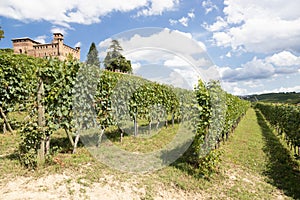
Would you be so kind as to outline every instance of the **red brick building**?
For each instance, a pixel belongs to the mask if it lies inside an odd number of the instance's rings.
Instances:
[[[63,34],[59,33],[54,33],[53,35],[53,39],[52,43],[44,44],[42,44],[29,38],[20,38],[12,39],[14,52],[16,54],[26,54],[30,56],[46,58],[47,57],[56,57],[60,59],[61,60],[65,60],[68,56],[70,54],[75,58],[79,60],[80,60],[80,47],[77,47],[73,48],[65,44],[64,43],[64,39]]]

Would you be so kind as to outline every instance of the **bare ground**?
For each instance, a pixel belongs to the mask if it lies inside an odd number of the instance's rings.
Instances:
[[[36,200],[53,199],[92,199],[114,200],[125,199],[156,199],[160,200],[169,199],[178,199],[182,200],[197,199],[236,199],[234,193],[246,192],[248,194],[244,199],[262,199],[267,198],[259,196],[261,188],[270,188],[268,192],[271,199],[289,199],[281,191],[273,187],[264,181],[264,177],[254,172],[249,172],[244,170],[238,166],[232,165],[228,170],[221,172],[223,177],[222,182],[213,183],[207,189],[200,189],[197,192],[184,190],[177,187],[173,184],[166,185],[160,182],[155,183],[150,193],[146,185],[142,185],[138,182],[144,177],[142,175],[138,175],[123,181],[119,180],[114,175],[102,174],[98,181],[92,182],[84,179],[70,171],[60,174],[52,174],[46,175],[36,178],[31,176],[27,177],[23,176],[6,178],[1,180],[0,187],[0,199],[11,200],[27,200],[32,199]]]

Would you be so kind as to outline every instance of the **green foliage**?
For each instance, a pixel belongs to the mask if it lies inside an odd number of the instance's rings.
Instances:
[[[78,133],[79,131],[89,129],[97,126],[96,119],[97,117],[95,111],[95,103],[94,96],[95,98],[98,83],[100,80],[100,69],[95,65],[84,65],[80,67],[75,80],[75,84],[73,88],[73,100],[72,109],[74,121],[75,132]]]
[[[87,56],[86,64],[89,65],[93,65],[97,67],[100,67],[100,61],[98,55],[98,51],[94,42],[91,45],[88,53]]]
[[[14,52],[13,49],[9,48],[3,48],[5,49],[0,49],[0,53],[8,53],[12,54]]]
[[[50,59],[46,60],[44,65],[39,71],[39,75],[44,82],[45,92],[44,96],[44,100],[46,119],[46,124],[53,130],[57,130],[58,128],[62,128],[66,130],[72,131],[72,110],[73,98],[72,96],[73,92],[73,88],[75,84],[75,79],[77,75],[78,69],[82,66],[80,62],[76,60],[72,60],[60,61],[56,59]]]
[[[80,130],[88,129],[99,125],[103,131],[111,125],[117,125],[122,132],[133,131],[125,128],[134,120],[135,136],[138,131],[137,124],[141,122],[146,123],[151,131],[151,126],[154,121],[158,124],[163,121],[167,127],[170,116],[173,122],[175,117],[180,121],[194,127],[195,137],[190,149],[187,153],[187,161],[204,174],[208,174],[215,169],[218,157],[213,150],[223,137],[234,128],[249,106],[249,103],[224,92],[218,82],[213,81],[205,84],[200,80],[194,91],[177,88],[149,81],[132,75],[116,73],[105,70],[101,71],[96,65],[85,65],[73,59],[62,61],[55,59],[41,59],[29,57],[22,55],[14,55],[10,53],[0,54],[0,95],[0,105],[8,111],[17,105],[24,104],[33,117],[30,122],[26,123],[22,129],[22,140],[20,147],[21,162],[25,165],[31,167],[36,166],[36,153],[41,140],[51,136],[52,132],[61,128],[72,134],[80,134]],[[37,83],[40,78],[44,82],[44,91],[43,104],[45,108],[45,115],[46,125],[41,131],[36,122],[36,95]],[[119,62],[118,58],[127,62],[125,58],[119,53],[122,49],[116,41],[111,45],[111,51],[107,53]]]
[[[39,59],[28,57],[24,55],[16,55],[9,53],[4,53],[0,55],[0,107],[2,107],[5,113],[12,111],[15,104],[17,103],[25,105],[30,99],[36,88],[37,82],[36,76],[36,72],[38,67],[42,61]]]
[[[26,108],[28,113],[36,115],[35,111],[37,104],[37,81],[41,78],[44,83],[44,91],[43,104],[45,107],[45,113],[46,127],[45,137],[50,137],[53,131],[62,128],[71,132],[73,127],[72,124],[73,117],[72,108],[73,101],[72,97],[75,80],[78,71],[81,66],[81,62],[71,59],[62,62],[56,59],[42,59],[30,57],[23,55],[16,55],[9,53],[0,54],[0,95],[0,105],[6,113],[14,109],[16,106]],[[22,138],[23,144],[19,145],[22,150],[21,157],[21,162],[28,166],[35,166],[34,157],[28,155],[36,153],[36,144],[38,144],[40,138],[35,136],[39,133],[34,133],[36,120],[30,123],[33,127],[26,128],[26,123],[23,132],[24,133]],[[32,151],[24,147],[28,144],[35,144]],[[25,161],[23,159],[28,160],[32,159],[32,161]],[[33,131],[32,135],[29,131]],[[24,134],[27,130],[28,134]]]
[[[195,93],[198,105],[196,108],[198,110],[198,114],[195,119],[196,123],[196,134],[192,144],[186,153],[187,161],[195,167],[199,173],[205,176],[210,176],[211,173],[215,171],[220,156],[214,150],[217,145],[226,134],[234,129],[239,121],[241,116],[244,115],[247,110],[250,106],[250,103],[230,94],[225,93],[220,86],[219,82],[213,81],[210,82],[205,85],[200,79],[194,91]]]
[[[105,68],[106,69],[110,71],[118,71],[126,73],[132,73],[131,61],[126,59],[121,53],[122,49],[123,50],[118,41],[116,40],[112,40],[112,41],[106,56],[104,60],[104,64]]]
[[[261,103],[257,103],[256,106],[270,123],[271,125],[275,127],[279,134],[285,133],[286,134],[286,138],[289,143],[295,146],[300,146],[300,107],[298,106],[291,105],[285,104],[277,104]]]
[[[41,140],[44,136],[44,131],[38,126],[37,122],[33,121],[28,121],[30,122],[25,123],[20,132],[21,136],[21,141],[19,145],[19,157],[21,164],[29,168],[36,168],[37,166],[37,153],[41,143],[40,142]]]
[[[208,178],[210,177],[216,172],[221,161],[221,151],[213,150],[210,152],[204,157],[200,159],[199,158],[198,164],[198,168],[196,169],[197,175],[200,175],[206,177],[204,178]]]
[[[296,104],[300,103],[300,93],[292,92],[285,92],[287,93],[282,92],[280,93],[269,93],[257,95],[251,95],[244,97],[246,99],[253,102],[259,101],[269,103],[281,103]]]
[[[2,28],[1,27],[0,25],[0,41],[3,37],[4,39],[4,32]]]

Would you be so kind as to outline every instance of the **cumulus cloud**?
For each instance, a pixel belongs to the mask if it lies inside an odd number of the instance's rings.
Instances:
[[[130,38],[119,38],[118,40],[123,48],[124,49],[123,53],[133,56],[137,59],[144,59],[150,61],[163,59],[170,58],[163,55],[180,55],[189,59],[198,60],[193,58],[193,54],[199,54],[203,53],[206,54],[206,48],[204,43],[192,39],[192,34],[176,30],[164,29],[153,29],[149,29],[149,34],[145,36],[139,33],[139,29],[132,31]],[[99,43],[99,48],[105,51],[110,44],[111,39],[109,38]],[[147,30],[143,28],[143,32],[147,32]]]
[[[66,33],[66,29],[65,28],[57,27],[52,27],[51,32],[52,33],[62,33],[64,36]]]
[[[194,40],[193,39],[191,34],[175,30],[166,29],[151,29],[147,32],[146,28],[139,32],[140,29],[134,30],[130,33],[124,33],[125,37],[119,36],[115,36],[124,50],[122,53],[126,58],[131,60],[133,64],[138,62],[137,66],[134,64],[135,72],[140,75],[146,75],[147,78],[154,80],[168,81],[166,83],[172,84],[178,86],[179,83],[183,83],[182,79],[175,80],[171,81],[175,76],[176,73],[186,80],[184,83],[188,83],[190,90],[201,76],[205,81],[212,79],[218,73],[213,73],[214,69],[216,71],[218,69],[210,68],[213,64],[206,53],[206,47],[202,42]],[[111,39],[107,39],[99,43],[100,55],[102,55],[102,60],[105,56],[107,47],[110,45]],[[186,85],[181,87],[187,88]],[[177,72],[172,74],[171,72]]]
[[[174,10],[179,3],[179,0],[151,0],[146,3],[146,8],[143,9],[138,12],[137,16],[147,16],[158,15],[162,15],[163,12],[166,11]],[[126,1],[123,2],[126,3]]]
[[[206,15],[207,14],[213,11],[214,10],[218,10],[218,8],[214,3],[213,4],[211,0],[206,0],[208,1],[204,1],[202,2],[202,6],[205,10]]]
[[[300,14],[298,9],[300,6],[300,1],[286,1],[282,0],[272,1],[265,0],[257,1],[233,0],[224,0],[225,8],[223,9],[224,17],[218,17],[214,23],[210,24],[204,24],[204,26],[207,30],[212,32],[214,44],[218,46],[229,47],[233,49],[233,50],[242,49],[249,52],[270,53],[290,49],[296,52],[300,52]]]
[[[46,41],[47,37],[46,35],[41,35],[43,36],[39,36],[35,38],[34,39],[34,40],[43,44],[47,43],[46,42],[45,39]]]
[[[175,25],[179,23],[180,24],[183,26],[188,27],[189,23],[190,20],[194,18],[195,18],[194,10],[190,11],[189,14],[188,12],[186,16],[181,17],[181,18],[176,20],[174,19],[169,19],[170,26],[171,25]]]
[[[273,75],[275,71],[274,67],[270,64],[265,62],[262,60],[255,57],[253,60],[244,64],[239,68],[233,69],[229,68],[223,72],[222,76],[223,80],[231,82],[246,80],[255,79],[260,79],[267,78]]]
[[[209,25],[206,23],[203,24],[203,27],[209,31],[213,32],[222,30],[224,28],[228,26],[228,24],[222,17],[218,16],[216,19],[216,22],[212,23],[214,24]]]
[[[277,66],[284,67],[294,66],[298,65],[299,67],[300,63],[300,57],[295,56],[295,55],[288,51],[283,51],[279,53],[277,53],[275,54],[266,58],[266,61],[271,63]]]
[[[134,72],[135,72],[141,68],[141,64],[139,63],[131,63],[131,64],[133,71]]]
[[[174,56],[173,59],[171,59],[164,61],[164,66],[179,67],[183,67],[190,66],[190,64],[184,60],[177,56]]]
[[[288,87],[282,87],[271,90],[264,90],[258,93],[259,94],[268,93],[272,93],[287,92],[296,92],[300,91],[300,85],[296,85],[298,86]]]
[[[179,3],[179,0],[129,0],[125,1],[113,0],[87,0],[83,1],[77,0],[50,0],[52,1],[44,0],[27,0],[26,3],[19,0],[3,0],[0,4],[0,16],[2,16],[22,21],[37,21],[44,20],[70,29],[70,23],[87,24],[99,23],[102,17],[112,12],[118,11],[121,12],[127,12],[137,10],[137,15],[151,16],[152,15],[160,15],[165,11],[174,10]]]
[[[189,18],[185,17],[183,17],[178,20],[183,26],[187,27],[188,25]]]
[[[298,73],[300,68],[300,57],[297,56],[288,51],[281,51],[283,52],[276,53],[263,59],[258,59],[255,57],[250,61],[242,65],[238,68],[234,69],[227,67],[219,68],[219,70],[222,75],[223,80],[231,82],[245,80],[243,81],[249,80],[262,79],[269,78],[273,76],[277,76],[289,74]]]
[[[75,47],[81,47],[82,43],[81,45],[81,42],[77,42],[74,46]]]

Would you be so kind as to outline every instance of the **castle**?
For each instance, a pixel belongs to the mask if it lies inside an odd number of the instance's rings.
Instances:
[[[53,35],[53,39],[52,43],[44,44],[42,44],[27,37],[25,38],[20,38],[12,39],[14,52],[16,54],[26,54],[30,56],[46,58],[49,57],[56,57],[61,60],[64,60],[70,55],[79,60],[80,60],[80,47],[77,47],[73,48],[65,44],[64,43],[64,39],[63,34],[59,33],[54,33]]]

